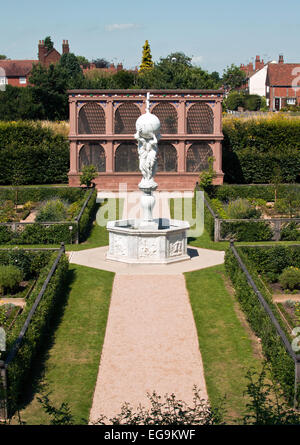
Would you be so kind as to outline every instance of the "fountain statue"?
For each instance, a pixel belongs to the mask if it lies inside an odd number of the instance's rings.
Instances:
[[[177,220],[153,219],[153,210],[155,203],[155,198],[152,193],[157,189],[158,185],[154,180],[157,169],[157,164],[158,142],[160,138],[160,122],[158,118],[150,112],[150,93],[147,93],[146,112],[137,119],[136,124],[136,132],[135,137],[138,143],[139,167],[142,174],[142,178],[138,186],[142,193],[141,200],[141,205],[143,217],[141,220],[130,219],[115,221],[111,221],[106,225],[109,232],[109,249],[106,259],[131,263],[165,264],[190,259],[187,253],[187,231],[189,228],[189,223]]]

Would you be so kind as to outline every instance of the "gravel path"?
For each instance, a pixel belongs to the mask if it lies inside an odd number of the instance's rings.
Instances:
[[[155,390],[160,395],[175,393],[176,397],[184,400],[188,403],[192,403],[193,391],[193,385],[197,385],[203,398],[207,400],[207,394],[202,361],[199,349],[196,329],[183,274],[178,273],[171,275],[131,275],[117,274],[115,277],[105,337],[99,370],[90,417],[91,422],[97,421],[101,412],[109,418],[119,413],[122,403],[126,401],[137,407],[140,403],[144,406],[148,406],[147,392],[151,393]]]

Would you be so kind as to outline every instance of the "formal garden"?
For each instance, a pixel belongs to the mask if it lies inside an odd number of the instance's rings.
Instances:
[[[108,231],[96,224],[95,215],[100,206],[96,202],[96,190],[92,187],[68,187],[69,151],[66,123],[0,122],[0,203],[0,325],[7,334],[7,349],[0,357],[7,366],[7,395],[10,413],[21,412],[21,419],[30,424],[47,423],[49,419],[38,400],[42,384],[48,385],[53,403],[59,406],[65,401],[71,407],[76,423],[87,423],[99,365],[99,353],[103,344],[114,273],[68,263],[60,243],[64,243],[68,255],[73,251],[108,245]],[[237,420],[245,409],[245,398],[241,388],[246,390],[245,375],[247,369],[261,370],[264,357],[269,361],[276,381],[280,383],[289,404],[293,405],[295,397],[295,361],[286,349],[281,337],[240,267],[229,242],[235,240],[235,248],[289,343],[293,340],[292,329],[299,326],[300,302],[299,259],[300,219],[299,150],[300,120],[283,117],[249,120],[225,119],[223,157],[225,184],[221,186],[205,185],[205,229],[202,235],[189,240],[191,246],[227,251],[224,265],[188,273],[185,277],[190,297],[202,355],[210,400],[215,407],[220,397],[229,394],[229,418]],[[19,343],[18,338],[25,325],[27,330]],[[206,298],[199,298],[199,289],[204,289]],[[174,209],[171,201],[171,216]]]

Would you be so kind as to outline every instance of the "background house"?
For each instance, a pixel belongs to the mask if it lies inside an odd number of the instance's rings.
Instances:
[[[26,87],[28,84],[31,71],[33,64],[41,63],[42,65],[47,67],[51,64],[57,63],[61,59],[61,55],[54,47],[50,50],[46,47],[44,41],[40,39],[38,46],[38,60],[0,60],[0,85],[10,85],[20,87]],[[68,40],[63,40],[62,49],[62,54],[69,53],[69,45]]]

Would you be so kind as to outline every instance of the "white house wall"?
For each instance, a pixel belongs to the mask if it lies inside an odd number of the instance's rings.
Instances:
[[[249,94],[256,94],[260,96],[266,96],[266,81],[268,65],[267,65],[262,68],[262,69],[258,71],[250,77],[249,82]]]

